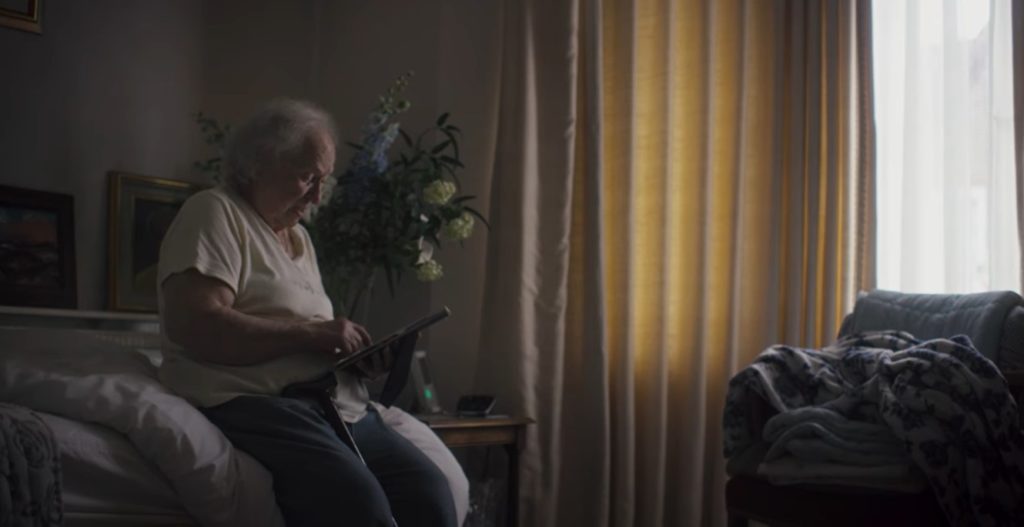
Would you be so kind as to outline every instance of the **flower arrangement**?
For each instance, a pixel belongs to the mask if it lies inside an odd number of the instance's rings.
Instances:
[[[465,167],[460,159],[459,144],[460,128],[448,122],[449,113],[442,114],[433,125],[414,138],[400,127],[397,117],[412,105],[401,96],[412,75],[410,71],[399,77],[383,95],[368,117],[360,143],[348,143],[355,151],[348,165],[337,178],[333,189],[315,213],[309,226],[316,245],[325,286],[336,293],[332,298],[338,308],[351,318],[360,318],[358,310],[365,309],[377,272],[384,275],[391,293],[406,272],[412,271],[419,280],[429,282],[443,277],[443,268],[433,257],[434,249],[441,249],[443,241],[460,242],[472,235],[476,218],[486,225],[486,219],[467,203],[475,196],[459,195],[458,171]]]

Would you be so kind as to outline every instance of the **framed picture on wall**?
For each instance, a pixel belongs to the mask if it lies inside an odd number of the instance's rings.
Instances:
[[[167,230],[184,201],[203,187],[185,182],[110,171],[109,176],[108,274],[109,284],[109,306],[112,310],[157,312],[157,268],[160,245]]]
[[[39,307],[77,308],[77,299],[73,198],[69,195],[5,186],[0,186],[0,304],[7,305]]]
[[[0,26],[12,28],[41,34],[41,22],[42,4],[43,0],[0,0]]]

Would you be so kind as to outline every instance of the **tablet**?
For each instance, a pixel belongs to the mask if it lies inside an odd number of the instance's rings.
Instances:
[[[334,369],[344,369],[358,362],[379,351],[385,349],[405,336],[422,330],[446,318],[450,315],[450,309],[445,305],[441,310],[411,323],[390,334],[386,337],[342,358],[335,363]]]

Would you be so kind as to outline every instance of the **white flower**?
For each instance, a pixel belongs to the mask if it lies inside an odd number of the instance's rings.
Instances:
[[[425,203],[436,205],[443,205],[454,195],[457,189],[454,183],[442,180],[436,180],[424,188],[423,194]]]
[[[464,213],[459,217],[454,219],[445,224],[442,228],[442,234],[446,239],[454,241],[464,240],[470,236],[473,230],[474,224],[474,218],[468,213]]]
[[[415,265],[420,265],[432,260],[433,251],[434,249],[433,245],[426,241],[421,237],[418,242],[419,255]]]
[[[431,282],[440,279],[443,275],[442,268],[440,264],[434,260],[428,260],[416,266],[416,273],[417,279],[423,282]]]

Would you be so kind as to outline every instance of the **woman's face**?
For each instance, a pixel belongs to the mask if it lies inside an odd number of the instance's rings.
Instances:
[[[335,157],[334,147],[325,135],[320,135],[309,140],[301,151],[291,159],[285,160],[277,166],[269,168],[253,180],[251,187],[251,197],[254,207],[274,231],[280,231],[296,225],[312,206],[320,202],[322,187],[326,178],[333,172]]]

